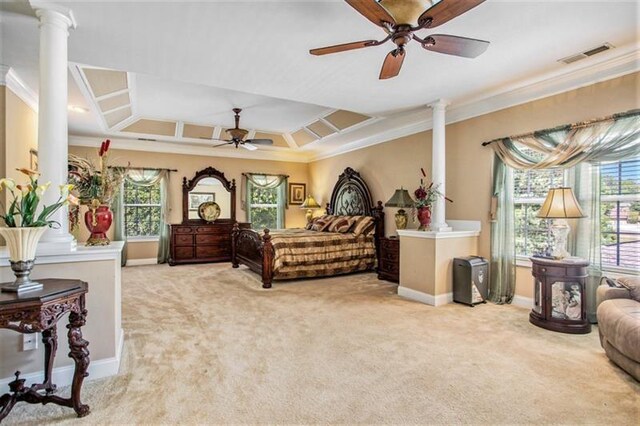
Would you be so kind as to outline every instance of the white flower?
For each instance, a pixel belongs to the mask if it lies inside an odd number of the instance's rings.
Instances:
[[[43,193],[47,190],[51,183],[52,182],[47,182],[46,184],[38,185],[38,186],[35,190],[36,194],[38,197],[42,197]]]

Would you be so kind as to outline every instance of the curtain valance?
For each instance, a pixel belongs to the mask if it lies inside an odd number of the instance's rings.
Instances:
[[[485,143],[493,148],[497,156],[507,165],[513,168],[522,169],[569,168],[583,162],[588,162],[592,163],[610,161],[617,161],[628,157],[640,155],[640,109],[627,112],[600,119],[539,131],[523,135],[509,137]]]

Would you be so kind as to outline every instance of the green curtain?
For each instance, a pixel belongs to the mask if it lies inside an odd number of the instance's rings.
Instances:
[[[124,241],[124,246],[121,252],[121,266],[126,266],[127,258],[127,245],[124,225],[125,221],[124,214],[124,183],[121,183],[120,188],[112,203],[111,209],[114,219],[114,239],[117,241]]]
[[[574,193],[586,216],[585,218],[572,220],[569,244],[569,250],[579,257],[589,260],[590,264],[588,270],[589,276],[586,287],[587,309],[588,318],[591,322],[596,323],[596,292],[602,276],[602,268],[600,252],[601,236],[601,220],[600,197],[601,193],[600,184],[600,163],[582,163],[569,170],[569,185],[574,188]]]
[[[160,181],[161,201],[161,219],[158,249],[157,260],[160,265],[168,262],[170,255],[170,236],[169,215],[170,211],[169,188],[169,180],[170,174],[168,171],[164,171]]]
[[[515,263],[515,230],[514,226],[515,220],[513,198],[513,176],[512,169],[504,164],[496,154],[494,158],[493,187],[492,193],[494,206],[493,205],[491,232],[491,254],[490,265],[491,269],[489,299],[497,304],[512,303],[515,291],[516,268]]]

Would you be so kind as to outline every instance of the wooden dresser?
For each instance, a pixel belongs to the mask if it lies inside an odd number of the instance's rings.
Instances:
[[[182,223],[170,225],[170,265],[231,261],[231,233],[236,220],[236,185],[234,179],[228,180],[223,173],[212,167],[208,167],[195,173],[194,177],[190,181],[183,177]],[[209,222],[192,216],[203,196],[219,204],[220,212],[220,217],[213,222]],[[239,223],[240,228],[245,229],[251,228],[249,223]]]
[[[380,254],[378,268],[378,279],[385,280],[397,283],[399,282],[399,260],[400,242],[399,238],[396,237],[392,238],[380,238]]]
[[[222,221],[208,224],[207,223],[170,225],[170,256],[169,263],[171,266],[181,264],[231,261],[231,233],[234,221]],[[239,223],[240,227],[244,229],[250,228],[250,224],[246,223]]]

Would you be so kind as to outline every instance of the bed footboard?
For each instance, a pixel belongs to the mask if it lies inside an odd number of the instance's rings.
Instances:
[[[273,279],[274,251],[269,230],[265,228],[263,236],[251,229],[241,229],[237,223],[233,226],[232,237],[232,267],[237,269],[241,263],[247,266],[262,277],[263,288],[271,288]]]

